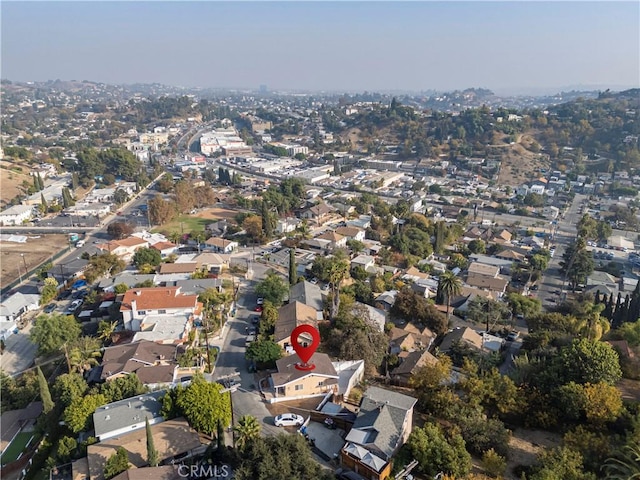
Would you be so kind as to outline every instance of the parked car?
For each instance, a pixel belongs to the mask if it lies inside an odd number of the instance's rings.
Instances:
[[[254,310],[255,311],[260,313],[264,310],[263,309],[262,305],[257,305]]]
[[[518,339],[520,335],[521,334],[517,331],[511,331],[507,336],[507,340],[510,341],[514,341]]]
[[[59,293],[57,299],[59,300],[63,300],[68,298],[72,294],[71,290],[63,290],[63,291]]]
[[[258,325],[260,321],[260,316],[258,315],[253,315],[251,319],[251,323],[254,325]]]
[[[263,305],[264,303],[264,298],[260,297],[258,297],[257,300],[257,305]]]
[[[291,413],[286,413],[278,415],[274,418],[274,422],[275,426],[279,427],[292,426],[302,426],[304,423],[304,419],[302,416]]]
[[[44,313],[46,313],[48,314],[53,312],[56,308],[56,304],[52,303],[50,304],[49,304],[43,309]]]

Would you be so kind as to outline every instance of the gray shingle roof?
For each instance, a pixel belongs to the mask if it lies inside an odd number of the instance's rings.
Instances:
[[[322,293],[319,287],[307,281],[301,281],[290,287],[289,300],[290,303],[297,301],[307,305],[318,311],[322,311],[323,309]]]

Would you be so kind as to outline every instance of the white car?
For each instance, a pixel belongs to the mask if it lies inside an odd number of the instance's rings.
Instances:
[[[279,427],[292,426],[296,426],[298,427],[304,425],[304,419],[302,416],[291,413],[287,413],[276,416],[274,419],[275,426]]]

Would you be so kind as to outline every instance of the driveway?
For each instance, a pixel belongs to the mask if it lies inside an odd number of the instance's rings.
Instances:
[[[11,335],[5,342],[5,351],[0,357],[0,368],[9,375],[15,375],[31,367],[36,356],[37,346],[29,340],[29,334],[33,324],[28,319],[26,326],[16,334]],[[31,315],[26,318],[31,318]]]

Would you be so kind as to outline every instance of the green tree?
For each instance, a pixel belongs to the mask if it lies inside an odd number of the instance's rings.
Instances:
[[[59,441],[56,450],[56,455],[58,462],[65,463],[69,462],[73,458],[74,454],[77,449],[77,441],[73,437],[63,436]]]
[[[470,302],[467,311],[467,318],[480,323],[485,323],[486,329],[489,332],[494,324],[503,324],[507,322],[511,319],[511,313],[507,305],[507,304],[488,298],[478,296]]]
[[[273,366],[276,360],[280,359],[282,356],[282,348],[275,342],[271,340],[260,339],[248,345],[246,352],[246,357],[262,365]]]
[[[407,449],[418,463],[418,471],[427,475],[434,476],[441,472],[459,477],[467,475],[471,468],[471,457],[466,450],[464,441],[460,435],[453,433],[448,439],[437,425],[427,423],[421,428],[414,428],[407,441]]]
[[[42,213],[44,213],[48,212],[49,207],[43,193],[41,193],[41,200],[40,205]]]
[[[110,341],[112,336],[115,332],[117,326],[117,322],[113,321],[114,322],[104,321],[104,320],[99,322],[98,327],[98,338],[102,340],[102,341],[106,343]]]
[[[482,456],[482,466],[485,471],[490,475],[494,477],[501,478],[504,474],[507,466],[505,458],[496,453],[494,449],[491,448],[485,452]]]
[[[560,262],[561,270],[569,281],[573,290],[580,284],[585,283],[587,278],[593,271],[595,266],[593,257],[591,253],[585,249],[586,245],[584,239],[580,238],[578,240],[568,245],[563,255],[563,261]]]
[[[99,364],[98,360],[101,356],[100,349],[101,345],[99,340],[93,337],[83,336],[69,343],[66,349],[67,353],[67,359],[72,371],[76,371],[82,375],[93,367]]]
[[[142,383],[136,373],[132,373],[125,376],[117,378],[103,384],[100,391],[105,397],[108,403],[124,399],[132,397],[146,392],[147,388]]]
[[[533,480],[595,480],[596,478],[593,474],[585,472],[582,456],[577,452],[566,447],[557,447],[550,450],[544,451],[539,457],[539,466],[535,469],[535,473],[530,477]]]
[[[618,354],[610,344],[586,339],[576,339],[568,346],[561,349],[558,359],[558,370],[568,382],[573,381],[580,384],[604,382],[613,385],[622,377]]]
[[[332,303],[330,313],[332,321],[337,317],[340,307],[340,289],[343,281],[348,277],[349,271],[349,262],[346,253],[342,250],[337,250],[332,257],[325,257],[317,256],[312,266],[312,272],[321,280],[329,283],[331,294]]]
[[[475,240],[471,240],[468,244],[468,248],[471,253],[476,254],[482,254],[486,253],[486,244],[483,240],[479,239],[473,239]]]
[[[58,290],[58,283],[54,277],[48,277],[44,279],[44,284],[43,288],[41,292],[40,304],[44,305],[48,303],[56,297]]]
[[[46,355],[57,352],[65,343],[69,343],[76,340],[80,337],[81,329],[74,317],[69,315],[55,314],[50,315],[41,315],[37,317],[34,325],[30,334],[31,341],[37,345],[39,354]]]
[[[63,419],[68,428],[74,433],[78,433],[89,429],[92,422],[92,416],[96,409],[104,404],[108,403],[104,395],[100,394],[91,394],[83,397],[74,399],[70,405],[64,410]]]
[[[37,368],[38,380],[40,395],[41,400],[43,404],[43,411],[45,414],[50,412],[55,406],[51,396],[48,383],[39,365]]]
[[[297,282],[297,268],[295,258],[295,248],[289,248],[289,284],[294,286]]]
[[[260,424],[255,417],[248,415],[244,415],[238,419],[238,424],[233,428],[236,435],[235,443],[238,448],[242,450],[249,442],[254,440],[259,437],[261,428]]]
[[[269,271],[265,279],[258,284],[255,289],[256,295],[263,298],[268,301],[277,306],[282,305],[284,298],[288,294],[289,288],[287,284],[280,274],[274,271]]]
[[[67,373],[57,377],[53,387],[53,392],[56,398],[65,408],[72,404],[75,401],[81,398],[88,391],[88,384],[80,374],[76,373]]]
[[[259,325],[260,333],[265,339],[274,333],[275,325],[278,319],[278,310],[270,301],[265,301],[263,305],[263,310],[261,314],[260,323]]]
[[[516,315],[520,314],[528,318],[541,312],[541,303],[539,299],[525,296],[514,292],[507,295],[507,300],[512,311]]]
[[[450,313],[451,299],[459,295],[462,291],[462,282],[452,271],[447,271],[440,275],[438,283],[438,290],[444,297],[447,307],[447,322],[449,319]]]
[[[159,462],[159,455],[157,449],[155,448],[153,436],[150,424],[148,418],[145,418],[146,439],[147,445],[147,461],[150,467],[157,467]]]
[[[157,250],[152,248],[139,248],[135,253],[132,260],[135,265],[139,268],[143,265],[147,264],[155,267],[159,265],[162,261],[161,253]]]
[[[129,469],[129,465],[128,456],[126,449],[120,446],[116,450],[114,454],[108,458],[105,464],[103,473],[106,480],[110,479]]]
[[[269,211],[269,207],[267,203],[263,200],[262,205],[262,210],[261,214],[262,220],[262,227],[264,238],[268,240],[273,237],[273,221],[271,212]]]
[[[222,393],[223,388],[220,384],[205,381],[203,377],[196,376],[189,386],[179,392],[176,403],[192,427],[198,431],[213,436],[217,429],[218,422],[221,421],[225,425],[229,425],[231,421],[231,410],[229,397],[229,393]]]
[[[335,477],[330,472],[325,472],[315,461],[307,444],[301,435],[291,435],[282,434],[265,438],[258,437],[248,442],[243,450],[241,459],[238,467],[234,469],[234,480],[253,480],[258,479],[281,480],[328,480]]]

